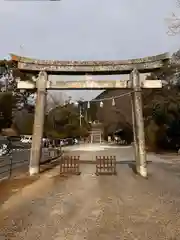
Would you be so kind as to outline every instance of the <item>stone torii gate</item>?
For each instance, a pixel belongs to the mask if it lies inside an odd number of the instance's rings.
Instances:
[[[29,173],[32,175],[39,173],[39,165],[41,146],[41,141],[43,133],[44,115],[46,100],[46,91],[50,89],[74,89],[108,89],[119,88],[117,89],[127,88],[132,89],[132,114],[134,138],[134,149],[137,171],[142,177],[147,177],[147,170],[146,157],[145,144],[144,127],[142,107],[142,99],[141,94],[142,88],[162,88],[162,80],[140,80],[141,76],[141,73],[148,73],[158,71],[169,61],[168,53],[164,53],[159,55],[137,59],[133,59],[122,61],[123,60],[115,61],[61,61],[39,60],[22,57],[16,55],[12,55],[12,60],[16,62],[20,71],[25,72],[30,72],[35,74],[39,73],[39,76],[35,82],[21,81],[18,82],[18,89],[37,89],[37,97],[35,111],[33,135],[30,159]],[[110,75],[129,74],[129,80],[124,81],[120,80],[110,81],[100,81],[96,80],[88,81],[64,81],[50,82],[48,76],[53,75],[78,75]]]

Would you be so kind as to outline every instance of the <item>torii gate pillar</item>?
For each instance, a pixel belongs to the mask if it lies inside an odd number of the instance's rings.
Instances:
[[[135,68],[134,68],[131,74],[134,93],[133,94],[133,102],[132,106],[133,110],[133,115],[134,135],[134,143],[136,163],[137,172],[143,177],[147,177],[147,167],[146,154],[145,143],[144,124],[143,114],[142,97],[142,92],[140,79],[140,75],[137,69]]]
[[[30,175],[34,175],[39,173],[40,165],[41,151],[42,141],[44,126],[45,105],[46,103],[46,93],[47,81],[48,77],[46,72],[42,71],[41,73],[40,71],[37,81],[37,96],[36,100],[35,113],[33,129],[32,145],[31,149],[30,158],[29,173]]]
[[[134,154],[136,165],[136,170],[138,174],[139,172],[139,165],[140,167],[139,160],[139,154],[138,145],[137,130],[136,117],[135,110],[136,112],[135,103],[135,92],[134,90],[131,94],[131,98],[132,114],[132,118],[133,134],[134,141],[133,145],[134,149]],[[133,75],[131,71],[130,76],[130,80],[132,84],[133,81]]]

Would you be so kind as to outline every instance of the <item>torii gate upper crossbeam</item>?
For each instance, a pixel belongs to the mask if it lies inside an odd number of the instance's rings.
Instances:
[[[140,73],[146,73],[155,71],[163,67],[165,62],[169,61],[169,53],[164,53],[158,55],[141,58],[124,60],[104,61],[68,61],[46,60],[40,60],[19,56],[12,54],[11,55],[12,60],[17,63],[19,69],[24,72],[34,72],[45,71],[49,74],[63,74],[65,73],[70,75],[74,75],[81,74],[81,75],[88,74],[101,75],[114,74],[129,74],[136,67]]]

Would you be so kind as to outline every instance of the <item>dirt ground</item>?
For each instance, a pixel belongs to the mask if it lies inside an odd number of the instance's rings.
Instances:
[[[37,239],[42,240],[86,239],[90,240],[123,239],[136,239],[141,240],[158,239],[180,239],[180,167],[179,163],[166,163],[152,159],[152,163],[148,164],[149,175],[149,179],[144,179],[134,174],[129,165],[124,163],[118,165],[118,172],[117,176],[95,176],[95,164],[81,164],[81,176],[59,177],[59,168],[55,168],[36,181],[30,183],[2,204],[0,211],[0,239],[23,239],[28,240]],[[91,154],[85,152],[82,154]]]

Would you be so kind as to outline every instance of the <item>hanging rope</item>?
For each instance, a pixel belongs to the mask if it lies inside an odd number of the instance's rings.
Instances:
[[[100,102],[100,106],[102,109],[104,104],[103,101],[113,100],[112,101],[112,106],[115,107],[116,103],[115,104],[115,99],[116,99],[126,96],[130,95],[135,91],[131,91],[131,92],[121,94],[121,95],[109,97],[107,98],[94,99],[90,101],[88,101],[88,105],[87,105],[89,109],[90,107],[90,102]]]
[[[125,96],[127,95],[131,95],[134,91],[130,91],[132,92],[125,93],[117,96],[113,96],[108,98],[94,99],[88,102],[100,102],[109,100],[113,100],[114,98],[114,100]]]
[[[106,98],[94,99],[87,102],[87,108],[90,108],[90,103],[93,102],[100,102],[100,106],[102,109],[104,104],[103,102],[105,101],[112,100],[112,106],[115,106],[116,105],[115,100],[122,97],[130,95],[135,91],[129,91],[131,92],[121,94],[117,96],[108,97]],[[51,95],[50,93],[50,95],[53,100],[53,97]]]

